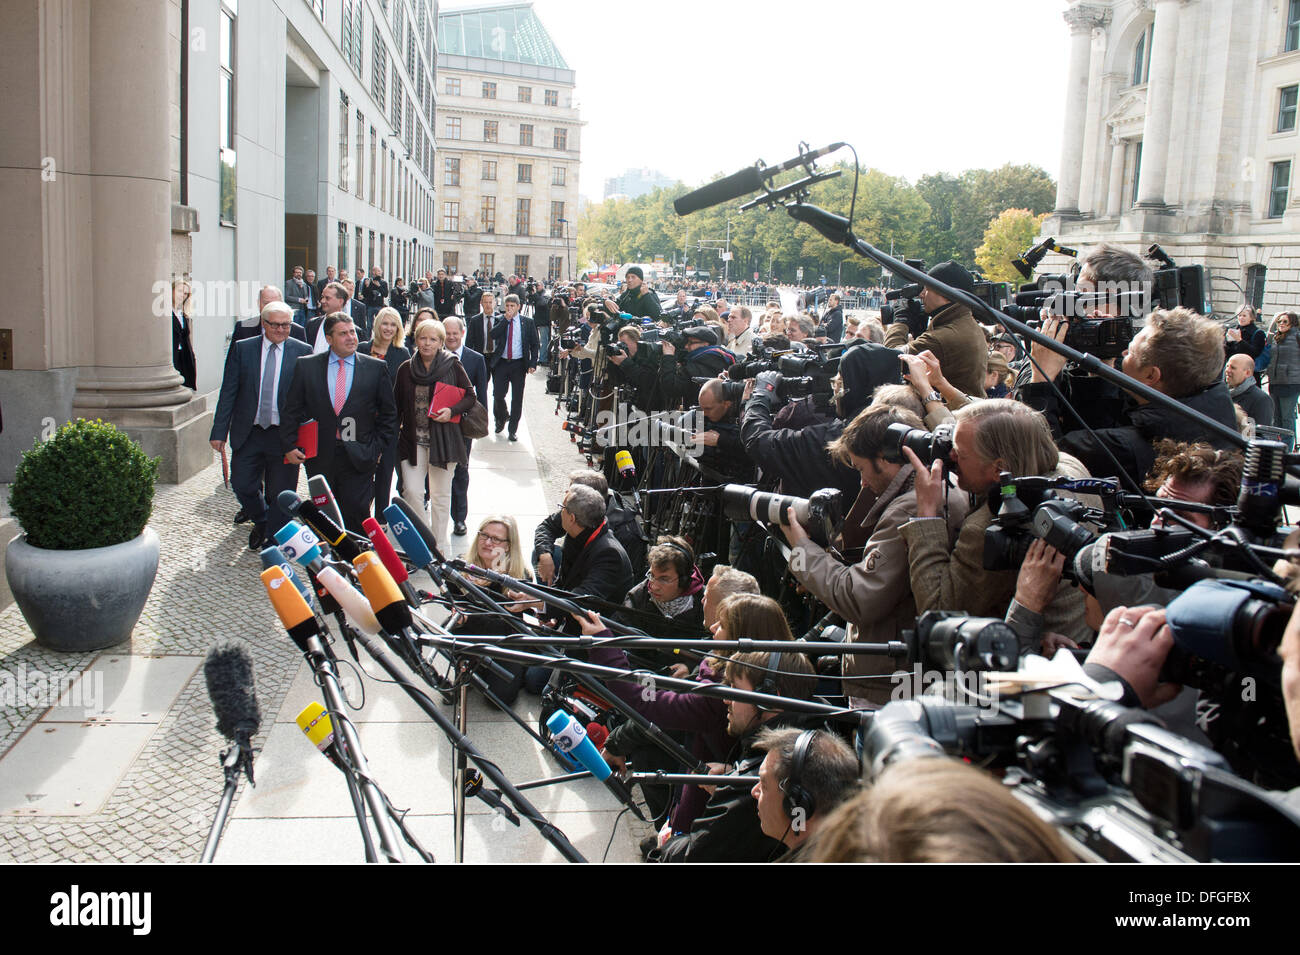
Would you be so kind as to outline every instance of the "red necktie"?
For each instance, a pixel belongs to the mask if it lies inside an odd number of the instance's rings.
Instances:
[[[333,405],[334,411],[336,415],[340,414],[346,400],[346,366],[344,361],[340,359],[338,363],[338,368],[334,390]]]
[[[513,349],[512,345],[513,339],[513,334],[514,320],[512,318],[508,330],[506,348],[506,358],[509,359],[513,358]]]

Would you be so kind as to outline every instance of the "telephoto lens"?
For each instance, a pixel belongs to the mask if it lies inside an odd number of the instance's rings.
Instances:
[[[924,465],[931,465],[935,459],[947,461],[953,448],[953,425],[943,424],[932,432],[912,428],[902,423],[889,424],[885,446],[882,453],[886,460],[896,463],[909,463],[903,449],[911,448]]]

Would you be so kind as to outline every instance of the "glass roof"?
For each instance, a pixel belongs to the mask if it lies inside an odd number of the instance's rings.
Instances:
[[[501,6],[465,8],[440,12],[438,19],[438,48],[440,53],[515,62],[568,70],[567,64],[528,2]]]

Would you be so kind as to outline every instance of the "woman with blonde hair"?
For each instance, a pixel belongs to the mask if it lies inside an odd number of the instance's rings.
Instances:
[[[184,386],[193,390],[196,386],[196,361],[192,343],[192,320],[193,306],[191,285],[186,280],[177,278],[172,284],[172,351],[174,368],[182,377]]]
[[[418,513],[423,510],[423,492],[426,473],[429,486],[431,525],[439,546],[449,552],[447,531],[450,520],[451,484],[456,464],[467,465],[468,457],[459,423],[451,419],[471,410],[478,399],[473,385],[459,360],[443,349],[446,336],[444,325],[436,319],[425,319],[415,329],[416,354],[399,368],[395,391],[399,427],[398,450],[403,480],[403,499]],[[431,410],[437,384],[453,385],[464,390],[459,400],[435,412]]]
[[[357,351],[385,361],[388,367],[390,378],[395,385],[400,368],[412,355],[402,344],[406,333],[399,311],[390,306],[380,309],[376,314],[372,331],[372,340],[359,345]],[[376,516],[382,524],[387,522],[382,515],[391,501],[397,457],[398,436],[394,434],[392,441],[383,448],[376,468],[374,506]]]
[[[1285,430],[1293,439],[1295,434],[1297,400],[1300,396],[1300,335],[1297,331],[1297,317],[1295,313],[1283,311],[1276,316],[1276,331],[1267,338],[1271,351],[1268,369],[1268,389],[1274,404],[1276,426]]]

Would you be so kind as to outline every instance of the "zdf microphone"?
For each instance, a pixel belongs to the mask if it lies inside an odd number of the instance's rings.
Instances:
[[[262,572],[261,579],[266,589],[272,605],[289,635],[304,654],[308,652],[307,640],[320,634],[320,627],[310,607],[279,566],[268,568]]]
[[[401,590],[386,569],[378,555],[373,552],[364,552],[354,559],[356,574],[369,605],[378,621],[390,633],[398,633],[411,626],[411,614]]]
[[[264,569],[274,566],[278,566],[282,568],[287,576],[303,596],[304,600],[310,603],[312,591],[295,572],[287,557],[279,547],[271,546],[263,549],[259,555]]]

